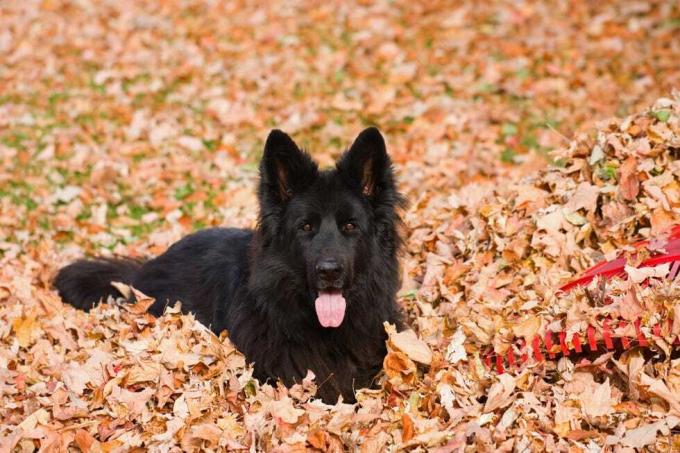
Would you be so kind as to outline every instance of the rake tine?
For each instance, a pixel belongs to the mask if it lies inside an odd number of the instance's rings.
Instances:
[[[648,346],[648,343],[641,329],[641,322],[639,318],[637,318],[634,323],[637,336],[638,342],[640,346],[644,347]]]
[[[540,350],[540,339],[538,335],[536,335],[533,340],[532,345],[534,356],[537,362],[542,362],[545,360]]]
[[[559,337],[560,347],[562,352],[564,356],[569,356],[570,352],[570,351],[566,343],[566,333],[565,331],[561,331],[560,333],[559,331]]]
[[[603,337],[605,345],[605,347],[609,350],[613,350],[614,346],[609,325],[609,318],[605,318],[603,322]]]
[[[553,345],[553,332],[552,332],[548,330],[545,335],[545,344],[546,350],[550,358],[550,359],[554,359],[556,355],[553,351],[552,349]]]
[[[580,339],[578,333],[574,333],[572,337],[572,343],[577,354],[582,352],[582,347]]]
[[[595,330],[593,326],[588,326],[587,331],[588,344],[591,351],[592,352],[596,352],[597,350],[597,344],[595,336]]]

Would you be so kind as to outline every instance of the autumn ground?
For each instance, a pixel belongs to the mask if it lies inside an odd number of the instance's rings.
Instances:
[[[680,201],[680,105],[672,90],[680,87],[680,11],[677,2],[444,2],[204,2],[65,2],[47,1],[3,2],[0,11],[0,450],[34,451],[157,449],[263,449],[459,450],[629,451],[633,448],[680,450],[680,361],[666,358],[667,342],[656,340],[650,355],[637,349],[615,358],[605,354],[593,364],[544,362],[501,377],[486,371],[479,357],[489,344],[502,353],[515,341],[549,329],[577,331],[588,323],[601,327],[601,315],[630,319],[642,316],[644,329],[665,318],[673,321],[664,339],[680,332],[676,287],[670,283],[647,289],[617,281],[610,288],[611,306],[593,305],[583,291],[558,297],[553,290],[622,244],[657,233],[678,220]],[[283,128],[326,164],[367,124],[377,124],[385,134],[410,206],[404,214],[407,238],[401,299],[420,340],[393,336],[380,389],[360,392],[358,405],[327,406],[309,399],[315,388],[310,380],[290,390],[257,384],[227,340],[217,340],[189,318],[171,313],[156,321],[133,308],[103,307],[88,315],[63,306],[50,289],[49,280],[59,266],[83,254],[155,255],[187,232],[210,225],[252,226],[256,215],[253,191],[257,158],[269,128]]]

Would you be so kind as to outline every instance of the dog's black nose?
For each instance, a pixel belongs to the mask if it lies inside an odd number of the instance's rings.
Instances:
[[[329,281],[337,280],[340,276],[342,272],[342,266],[334,259],[328,259],[321,261],[317,264],[316,269],[319,276],[322,280]]]

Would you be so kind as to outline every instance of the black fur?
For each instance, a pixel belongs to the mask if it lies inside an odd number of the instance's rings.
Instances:
[[[87,311],[101,300],[105,300],[110,295],[117,297],[122,296],[111,284],[111,282],[131,282],[143,263],[129,259],[120,259],[98,258],[94,260],[79,260],[63,268],[58,274],[53,283],[58,290],[61,297],[70,304],[80,309]]]
[[[124,281],[156,299],[149,312],[160,316],[166,305],[181,300],[183,312],[193,312],[198,320],[217,333],[227,329],[234,343],[255,366],[255,376],[261,379],[279,378],[289,385],[302,379],[309,368],[316,374],[322,399],[333,404],[341,394],[345,401],[354,401],[354,390],[370,385],[381,368],[386,349],[383,321],[401,325],[401,314],[395,299],[399,283],[398,253],[401,243],[399,232],[401,221],[397,212],[403,201],[395,186],[393,171],[382,136],[376,128],[363,131],[333,169],[321,171],[307,153],[301,151],[285,133],[274,129],[268,137],[260,166],[259,203],[261,208],[257,230],[209,229],[188,236],[172,246],[162,255],[145,263],[123,260],[78,261],[62,269],[54,282],[63,300],[79,308],[87,309],[108,295],[119,296],[110,281]],[[322,327],[314,309],[316,297],[323,292],[342,295],[346,301],[345,317],[338,328]]]

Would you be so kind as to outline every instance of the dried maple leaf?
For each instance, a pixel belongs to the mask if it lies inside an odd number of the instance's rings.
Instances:
[[[660,431],[662,435],[667,436],[670,432],[665,421],[659,421],[659,422],[643,425],[631,430],[627,431],[621,440],[621,444],[624,446],[637,449],[641,449],[654,443],[657,439],[657,433]]]
[[[451,339],[445,353],[445,357],[451,364],[455,364],[462,360],[467,360],[467,354],[464,345],[466,338],[464,332],[459,328],[454,334]]]
[[[29,315],[14,319],[11,324],[20,346],[26,348],[32,344],[39,333],[39,328],[35,316]]]
[[[148,308],[156,301],[130,285],[119,282],[111,282],[111,285],[123,294],[126,299],[130,300],[134,300],[134,303],[129,303],[124,305],[125,310],[133,314],[139,315],[147,312]]]
[[[88,453],[92,450],[97,448],[101,448],[98,441],[88,432],[83,429],[78,429],[75,433],[74,440],[79,449],[84,453]]]
[[[325,450],[327,443],[327,436],[326,432],[318,428],[316,428],[309,431],[306,439],[309,444],[314,448],[321,450]]]
[[[389,336],[389,341],[395,349],[402,351],[412,360],[425,365],[429,365],[432,361],[432,352],[426,343],[417,337],[414,331],[408,330],[397,333],[393,330],[394,328],[389,329],[385,327],[388,332],[392,331]]]
[[[639,382],[641,385],[646,387],[647,391],[656,395],[665,400],[670,406],[672,415],[680,416],[680,397],[673,393],[662,380],[652,378],[645,373],[641,373]]]
[[[491,412],[495,410],[506,406],[511,403],[513,399],[512,395],[516,386],[515,378],[508,374],[503,374],[499,376],[499,381],[492,386],[488,393],[486,402],[484,408],[484,412]]]
[[[593,381],[589,382],[587,386],[582,393],[580,393],[581,410],[584,416],[591,420],[596,418],[610,415],[613,411],[613,405],[615,402],[612,397],[611,386],[608,377],[603,383],[598,384]]]
[[[304,414],[303,410],[294,407],[292,399],[287,396],[279,400],[270,401],[267,407],[267,412],[272,416],[278,418],[287,423],[293,424],[297,422],[299,417]]]
[[[187,429],[182,437],[181,442],[182,449],[186,451],[201,447],[206,448],[214,448],[218,446],[223,431],[216,425],[208,423],[201,423],[203,424],[194,425]]]
[[[411,383],[414,381],[416,373],[416,365],[403,353],[398,351],[396,352],[388,352],[383,362],[383,366],[387,376],[392,381],[396,383],[404,382]]]
[[[660,265],[652,267],[646,267],[636,268],[631,266],[625,265],[625,271],[628,276],[633,283],[640,283],[650,278],[660,278],[664,277],[668,274],[670,265],[669,263],[665,263]]]

